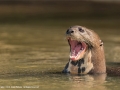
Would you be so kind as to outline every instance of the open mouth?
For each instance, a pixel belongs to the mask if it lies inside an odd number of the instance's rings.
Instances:
[[[76,40],[71,39],[73,38],[68,38],[68,42],[70,46],[70,60],[71,60],[75,61],[80,59],[83,58],[87,47],[87,44],[85,42],[81,42]]]

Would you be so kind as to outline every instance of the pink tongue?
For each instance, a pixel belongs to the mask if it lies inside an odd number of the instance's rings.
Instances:
[[[72,40],[68,41],[70,42],[71,50],[71,56],[77,56],[77,55],[81,48],[81,44],[78,44],[78,42],[74,40],[70,41]]]

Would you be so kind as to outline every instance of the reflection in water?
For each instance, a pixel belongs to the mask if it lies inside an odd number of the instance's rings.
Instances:
[[[105,82],[106,76],[106,74],[101,74],[99,75],[90,75],[76,76],[71,76],[70,80],[74,82],[73,83],[71,86],[71,90],[76,90],[80,89],[83,90],[90,89],[90,88],[94,90],[99,89],[99,90],[103,90],[107,87],[103,86]]]
[[[51,26],[46,27],[38,25],[1,25],[0,28],[0,86],[38,86],[42,90],[55,90],[59,89],[68,90],[79,90],[77,89],[84,90],[88,89],[91,90],[97,90],[95,89],[107,90],[111,89],[111,87],[117,90],[120,86],[119,85],[120,79],[116,77],[110,77],[103,74],[104,75],[93,75],[95,76],[90,75],[78,76],[80,75],[61,74],[61,72],[68,61],[69,53],[69,47],[64,35],[65,32],[68,27],[64,27],[62,28],[57,26],[55,27],[49,27]],[[100,33],[104,42],[105,45],[106,59],[108,62],[119,62],[119,55],[118,55],[120,51],[119,44],[117,41],[112,41],[108,38],[111,34],[103,35],[105,33]],[[115,34],[117,38],[118,36],[119,35],[115,33],[115,30],[113,34],[111,35]],[[112,65],[114,64],[109,64]]]

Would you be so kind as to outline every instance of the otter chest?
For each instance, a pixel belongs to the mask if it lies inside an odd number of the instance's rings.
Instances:
[[[70,73],[77,74],[86,74],[93,68],[93,64],[90,62],[86,62],[83,58],[79,60],[75,62],[75,61],[70,60],[69,62],[68,71],[70,71]]]

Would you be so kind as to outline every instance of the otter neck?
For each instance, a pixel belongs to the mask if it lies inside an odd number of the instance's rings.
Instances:
[[[99,73],[97,74],[102,73],[106,73],[106,68],[105,59],[104,52],[103,45],[101,46],[97,46],[93,47],[91,51],[92,55],[91,59],[93,63],[93,68],[92,73],[96,74]]]

